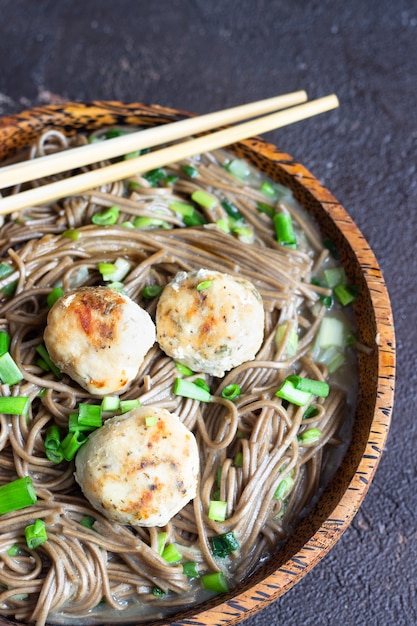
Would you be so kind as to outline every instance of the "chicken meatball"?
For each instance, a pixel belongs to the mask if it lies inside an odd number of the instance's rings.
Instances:
[[[246,279],[205,269],[189,272],[181,272],[164,288],[158,303],[156,317],[157,339],[162,350],[174,359],[195,371],[208,373],[220,377],[227,371],[246,361],[253,360],[262,343],[264,331],[264,311],[261,296],[253,284]]]
[[[53,306],[49,312],[44,337],[46,347],[52,360],[62,372],[67,374],[91,394],[98,395],[122,392],[136,375],[146,354],[155,342],[156,335],[155,326],[149,314],[127,296],[107,287],[84,287],[64,294]]]
[[[163,526],[196,495],[199,460],[197,444],[194,436],[177,416],[161,408],[144,406],[133,410],[123,416],[118,416],[108,419],[102,427],[93,432],[76,456],[76,479],[86,497],[95,509],[101,512],[109,519],[124,524],[143,526]]]

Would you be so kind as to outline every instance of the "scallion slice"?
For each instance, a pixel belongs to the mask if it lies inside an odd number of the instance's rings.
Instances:
[[[227,557],[231,552],[238,550],[240,546],[233,532],[229,531],[220,535],[217,535],[212,538],[212,549],[214,556],[218,557],[223,558]]]
[[[11,386],[22,380],[24,378],[22,373],[9,352],[6,352],[0,356],[0,378],[3,383]]]
[[[209,210],[213,208],[218,203],[218,199],[205,191],[200,189],[193,191],[191,196],[192,200],[198,204],[202,207]]]
[[[167,594],[162,589],[156,586],[154,586],[152,590],[152,595],[157,598],[161,598],[165,596]]]
[[[102,412],[116,412],[120,407],[120,398],[117,396],[104,396],[101,403],[101,408]]]
[[[154,228],[160,228],[169,229],[170,227],[169,223],[164,220],[160,218],[155,218],[144,216],[139,216],[134,219],[133,224],[135,228],[143,229]]]
[[[339,301],[343,305],[341,306],[346,306],[356,301],[358,291],[356,287],[351,285],[345,285],[341,284],[334,287],[334,292]]]
[[[154,427],[157,423],[157,417],[154,415],[150,415],[152,416],[146,416],[145,419],[145,426],[148,427]]]
[[[294,478],[290,475],[288,475],[280,481],[274,493],[273,498],[277,500],[283,500],[288,495],[295,483]]]
[[[101,427],[102,423],[102,410],[101,405],[97,405],[80,403],[78,406],[78,422],[83,426],[88,426],[93,428],[97,428]]]
[[[34,524],[26,526],[25,531],[25,536],[27,545],[29,549],[34,549],[45,543],[48,539],[45,522],[41,519],[36,519]]]
[[[326,382],[307,378],[295,375],[291,375],[286,378],[294,385],[295,389],[306,392],[313,395],[321,397],[327,397],[330,391],[329,386]]]
[[[183,573],[189,578],[198,578],[199,576],[198,567],[196,562],[192,561],[188,561],[188,562],[183,563]]]
[[[259,213],[263,213],[267,215],[272,218],[273,218],[274,215],[276,211],[275,207],[263,202],[259,201],[258,201],[256,206],[257,210]]]
[[[166,177],[166,173],[164,169],[162,168],[156,168],[144,174],[143,177],[150,183],[151,187],[157,187],[159,182]]]
[[[112,225],[116,223],[120,213],[120,208],[114,205],[102,211],[94,214],[91,219],[92,223],[96,225]]]
[[[179,561],[183,558],[179,551],[175,543],[171,543],[165,547],[161,555],[164,560],[169,563],[174,563]]]
[[[30,476],[25,476],[0,486],[0,514],[3,514],[21,509],[29,506],[33,504],[37,501],[37,496]]]
[[[235,455],[234,460],[234,465],[237,467],[243,467],[243,455],[242,451],[240,451]]]
[[[339,285],[347,285],[347,280],[344,268],[342,267],[335,267],[333,268],[329,268],[324,270],[324,276],[327,286],[332,289]]]
[[[43,344],[39,344],[36,348],[36,350],[40,356],[57,378],[62,378],[62,374],[59,369],[53,362],[50,357],[44,345]]]
[[[47,304],[50,309],[55,303],[58,299],[64,295],[64,291],[62,287],[58,286],[58,287],[53,288],[47,297]]]
[[[298,441],[303,444],[305,445],[309,445],[319,440],[322,435],[322,433],[320,429],[316,428],[312,428],[302,432],[298,437]]]
[[[212,280],[207,280],[199,282],[196,287],[197,291],[202,291],[208,289],[212,286],[213,282]]]
[[[14,272],[14,269],[9,265],[5,263],[0,263],[0,279],[6,278]]]
[[[186,164],[182,164],[181,168],[184,173],[191,178],[195,178],[199,176],[199,173],[197,169],[193,166]]]
[[[272,199],[276,199],[277,195],[277,192],[275,188],[271,182],[266,181],[264,182],[263,182],[260,188],[260,190],[263,194]]]
[[[186,376],[190,376],[194,374],[193,370],[192,370],[188,367],[187,366],[177,362],[175,362],[175,365],[177,370],[181,375]]]
[[[18,544],[14,544],[10,546],[7,551],[8,556],[12,556],[11,557],[19,555],[21,551],[21,549]]]
[[[186,215],[182,218],[185,226],[190,227],[197,226],[206,224],[206,221],[204,217],[195,210],[194,210],[192,214],[190,215]]]
[[[68,461],[71,461],[81,446],[87,441],[88,437],[80,431],[74,432],[69,432],[62,442],[60,448],[62,452],[64,459]]]
[[[296,239],[290,214],[280,212],[282,213],[276,213],[273,217],[273,221],[275,230],[275,234],[277,242],[282,245],[289,247],[296,247]]]
[[[233,400],[239,396],[242,392],[240,386],[237,384],[229,384],[222,390],[221,395],[222,397],[226,399]]]
[[[204,402],[211,402],[211,396],[210,392],[197,385],[193,382],[185,379],[180,378],[176,378],[174,384],[173,391],[175,395],[185,397],[196,400]]]
[[[144,298],[149,299],[155,298],[156,297],[160,295],[164,288],[160,285],[146,285],[142,290],[141,294]]]
[[[169,204],[169,208],[174,212],[182,216],[188,216],[188,217],[192,216],[195,211],[195,209],[193,205],[186,203],[178,201],[174,201]]]
[[[206,590],[218,593],[224,593],[229,591],[229,586],[226,578],[223,572],[215,572],[217,573],[206,574],[201,577],[201,582],[203,586]]]
[[[230,200],[226,199],[221,202],[221,206],[222,206],[229,217],[236,221],[242,221],[244,218],[240,211],[239,210]]]
[[[62,234],[63,237],[68,238],[75,241],[78,241],[81,235],[80,231],[73,228],[68,228],[70,229],[65,230]]]
[[[210,500],[208,515],[208,518],[214,521],[222,522],[225,521],[227,512],[227,502],[219,500]]]
[[[157,533],[157,550],[159,555],[162,555],[164,551],[166,545],[167,537],[168,537],[167,532],[163,531]]]
[[[0,397],[0,413],[12,415],[27,415],[30,405],[30,398],[23,396],[7,396],[3,397]]]
[[[138,399],[133,399],[129,400],[121,400],[120,403],[120,412],[123,414],[141,406],[140,400]]]
[[[2,355],[8,352],[10,345],[10,341],[11,341],[9,333],[5,331],[0,331],[0,355]]]
[[[93,516],[87,515],[86,515],[79,521],[80,525],[89,529],[94,530],[94,528],[93,527],[96,520]]]
[[[296,389],[292,382],[287,378],[280,387],[277,391],[275,395],[289,402],[298,406],[303,406],[308,403],[311,398],[311,393]]]

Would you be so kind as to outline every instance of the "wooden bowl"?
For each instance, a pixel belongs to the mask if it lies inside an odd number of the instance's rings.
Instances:
[[[349,281],[360,286],[359,296],[355,305],[359,341],[374,347],[372,354],[359,354],[359,396],[352,440],[341,465],[311,513],[302,521],[282,549],[253,575],[228,594],[172,616],[169,623],[180,626],[188,624],[201,625],[231,625],[242,621],[285,593],[311,570],[332,548],[351,522],[367,492],[381,457],[388,433],[393,404],[395,363],[395,338],[389,298],[378,263],[363,236],[344,209],[308,170],[272,145],[257,138],[234,144],[233,149],[238,156],[246,158],[278,182],[291,188],[295,196],[317,221],[325,237],[331,237],[339,250]],[[42,107],[0,119],[0,160],[33,142],[39,133],[47,128],[56,128],[70,135],[79,131],[96,129],[103,126],[126,125],[147,126],[175,121],[188,115],[182,112],[154,105],[132,104],[127,105],[116,102],[91,102]],[[0,617],[0,626],[17,623]]]

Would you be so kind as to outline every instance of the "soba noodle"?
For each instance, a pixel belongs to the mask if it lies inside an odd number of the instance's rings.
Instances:
[[[184,575],[182,563],[169,564],[158,554],[158,534],[166,530],[168,543],[175,543],[184,561],[196,561],[200,574],[224,570],[232,587],[278,549],[332,472],[348,438],[350,411],[342,372],[351,369],[352,357],[330,379],[331,392],[326,399],[316,399],[314,416],[305,418],[305,408],[280,400],[274,393],[289,373],[328,381],[327,365],[313,360],[317,332],[328,311],[319,298],[330,290],[310,283],[331,261],[313,224],[286,189],[276,186],[277,198],[270,201],[260,189],[265,177],[252,170],[243,184],[223,166],[234,156],[221,151],[190,160],[200,176],[191,179],[179,164],[165,169],[166,178],[153,188],[144,175],[47,206],[28,209],[7,219],[0,230],[0,261],[13,269],[9,276],[0,279],[0,328],[11,334],[10,352],[25,378],[15,386],[1,385],[2,396],[29,396],[31,403],[28,416],[0,415],[0,484],[31,475],[39,499],[30,507],[0,516],[0,614],[35,623],[88,623],[152,621],[203,599],[199,578],[191,580]],[[266,314],[264,343],[255,360],[240,365],[220,379],[204,377],[212,392],[212,403],[203,403],[172,394],[173,382],[179,375],[176,364],[154,345],[122,399],[139,399],[143,405],[155,405],[176,413],[196,437],[201,457],[198,496],[174,517],[164,529],[121,526],[106,519],[89,505],[74,481],[73,462],[52,463],[45,455],[44,440],[46,428],[54,422],[65,432],[69,416],[81,402],[99,403],[66,376],[61,379],[40,367],[36,347],[41,344],[48,309],[46,297],[57,284],[65,291],[78,286],[104,284],[97,265],[127,258],[131,267],[123,282],[123,291],[154,316],[157,300],[142,296],[145,285],[165,285],[179,270],[214,269],[251,279],[263,297]],[[213,209],[198,209],[206,224],[184,228],[183,215],[170,209],[172,201],[188,202],[194,189],[203,189],[233,203],[241,217],[233,224],[220,201]],[[295,250],[276,243],[270,215],[255,210],[258,202],[270,203],[291,214],[300,245]],[[87,140],[81,136],[72,141],[53,131],[43,135],[32,149],[31,158]],[[225,560],[213,556],[211,537],[232,530],[241,547]],[[29,550],[24,539],[24,528],[38,518],[46,522],[48,540],[35,550]],[[92,217],[116,204],[121,209],[115,225],[92,225]],[[225,522],[209,520],[207,513],[212,498],[228,502]],[[233,401],[222,397],[221,391],[232,382],[239,385],[242,393]],[[318,428],[320,436],[309,443],[300,434]],[[288,477],[288,492],[276,498],[277,486]],[[288,348],[295,329],[299,335],[296,352]],[[80,523],[88,515],[95,519],[92,529]],[[343,316],[334,304],[331,315]],[[355,388],[351,377],[346,387]],[[277,342],[277,328],[283,329]]]

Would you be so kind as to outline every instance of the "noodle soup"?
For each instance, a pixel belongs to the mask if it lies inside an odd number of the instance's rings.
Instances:
[[[342,458],[349,440],[357,389],[354,327],[348,305],[355,297],[354,287],[348,284],[330,243],[323,242],[315,225],[287,188],[272,181],[244,161],[225,151],[217,151],[40,208],[30,208],[5,220],[1,230],[1,328],[11,339],[7,350],[22,377],[12,384],[2,384],[1,395],[29,398],[29,408],[20,415],[1,414],[1,484],[29,475],[38,498],[31,506],[0,516],[0,583],[7,589],[0,593],[0,613],[25,621],[90,624],[153,621],[232,588],[276,552],[311,507]],[[264,338],[255,358],[241,363],[220,377],[191,369],[165,354],[155,342],[113,410],[54,367],[48,358],[43,338],[48,313],[55,297],[86,286],[104,285],[130,297],[155,319],[160,293],[181,272],[189,273],[201,269],[251,281],[264,305]],[[69,434],[69,419],[83,405],[99,406],[105,421],[139,405],[169,410],[195,435],[199,453],[198,494],[162,527],[121,525],[92,507],[74,480],[74,458],[54,457],[45,446],[48,429],[55,425],[59,432],[58,451]],[[89,141],[102,141],[120,131],[111,128],[88,137],[81,135],[69,140],[55,130],[41,136],[30,157]],[[306,390],[303,402],[296,402],[282,390],[285,383],[293,390],[294,379],[328,384],[327,394]],[[45,523],[47,539],[36,548],[28,548],[24,530],[38,519]],[[175,392],[178,378],[208,392],[208,399],[204,401]],[[212,513],[213,503],[221,503],[222,513]]]

